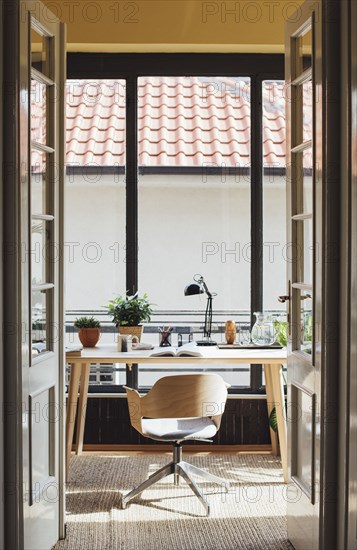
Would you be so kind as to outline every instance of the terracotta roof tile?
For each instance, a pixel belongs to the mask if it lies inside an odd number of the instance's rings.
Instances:
[[[139,80],[138,98],[139,165],[154,166],[200,166],[204,163],[223,163],[227,166],[245,166],[250,163],[250,91],[249,82],[231,78],[211,80],[197,77],[173,78],[144,77]],[[66,164],[84,165],[89,163],[108,166],[125,164],[125,87],[123,81],[69,81],[67,88],[66,125],[67,155]],[[263,91],[263,152],[265,165],[285,166],[285,112],[284,85],[280,83],[265,83]],[[44,140],[43,102],[36,101],[40,93],[34,82],[32,93],[36,95],[31,118],[33,140]],[[311,125],[310,110],[306,109],[304,124],[304,138],[308,138]],[[306,90],[306,103],[311,102],[311,91]]]

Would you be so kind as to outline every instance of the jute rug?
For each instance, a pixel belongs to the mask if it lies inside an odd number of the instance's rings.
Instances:
[[[173,476],[165,478],[131,502],[125,511],[120,509],[121,493],[128,491],[170,460],[169,456],[141,456],[108,457],[94,456],[72,457],[67,489],[67,538],[56,545],[54,550],[120,550],[214,550],[218,549],[285,550],[292,548],[287,541],[286,508],[286,490],[283,482],[280,461],[275,457],[265,455],[215,456],[186,456],[187,461],[231,481],[231,490],[227,493],[220,487],[199,482],[211,505],[211,515],[208,519],[201,504],[182,479],[179,487],[173,486]]]

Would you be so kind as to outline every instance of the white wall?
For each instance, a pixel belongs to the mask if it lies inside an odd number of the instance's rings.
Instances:
[[[247,310],[250,306],[250,200],[249,181],[243,177],[231,177],[223,180],[218,176],[209,176],[206,180],[202,176],[148,175],[140,177],[139,192],[139,288],[141,293],[146,292],[159,309],[205,309],[205,297],[184,297],[183,290],[195,273],[203,273],[210,289],[219,293],[214,302],[215,309],[230,309]],[[123,176],[116,182],[113,176],[103,176],[97,181],[92,177],[75,176],[67,178],[66,201],[66,263],[66,309],[99,309],[114,295],[125,291],[125,194]],[[267,181],[264,197],[265,237],[267,253],[264,286],[266,292],[265,309],[278,309],[277,295],[285,293],[286,278],[283,248],[285,244],[285,182],[283,178],[276,178],[273,182]]]

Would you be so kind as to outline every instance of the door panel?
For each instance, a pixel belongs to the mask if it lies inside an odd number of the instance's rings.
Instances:
[[[288,406],[293,411],[299,411],[296,421],[293,416],[288,429],[288,452],[292,484],[300,495],[297,499],[288,500],[288,535],[296,549],[336,548],[338,428],[336,418],[336,404],[338,400],[338,367],[339,340],[338,327],[340,284],[339,246],[340,156],[340,82],[337,69],[340,62],[339,34],[340,26],[340,3],[332,0],[303,3],[299,11],[297,21],[286,24],[286,77],[289,99],[287,113],[288,221],[288,240],[295,253],[288,265],[289,280],[291,284],[288,359]]]
[[[21,205],[21,230],[22,246],[24,250],[21,281],[22,293],[22,375],[23,381],[22,394],[25,407],[23,439],[24,517],[24,547],[32,549],[50,548],[59,538],[63,531],[62,497],[63,465],[61,458],[62,416],[60,412],[63,408],[63,341],[61,330],[63,325],[62,298],[62,259],[59,253],[63,244],[62,237],[63,216],[62,205],[63,196],[64,136],[64,26],[44,6],[37,2],[22,0],[21,5],[20,32],[20,57],[21,103],[20,107]]]
[[[291,483],[288,494],[288,537],[296,549],[318,548],[319,542],[319,454],[320,420],[319,416],[320,398],[320,366],[316,355],[319,339],[316,323],[319,305],[316,300],[316,271],[321,265],[316,261],[318,246],[316,231],[316,210],[318,206],[316,199],[317,179],[316,160],[318,144],[316,138],[316,120],[320,106],[317,102],[316,57],[317,23],[316,12],[319,2],[302,5],[300,20],[287,25],[286,40],[286,81],[290,100],[287,111],[288,229],[288,241],[293,252],[289,263],[288,274],[290,288],[288,366],[288,460]]]

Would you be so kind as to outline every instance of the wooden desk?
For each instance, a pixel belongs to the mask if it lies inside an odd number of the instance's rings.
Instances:
[[[264,365],[268,411],[269,415],[274,406],[276,407],[281,459],[285,479],[287,483],[287,434],[284,393],[284,387],[282,379],[282,365],[287,362],[286,350],[221,350],[215,347],[199,348],[204,357],[150,357],[152,351],[135,351],[124,353],[116,351],[115,344],[83,349],[80,357],[67,356],[67,362],[71,364],[71,369],[68,396],[66,422],[66,469],[68,474],[69,463],[71,454],[75,420],[78,407],[78,419],[76,441],[76,453],[81,454],[83,446],[83,440],[87,402],[90,363],[123,363],[128,365],[130,370],[133,364],[170,364],[181,365],[190,364],[196,366],[210,364],[217,365],[217,371],[220,365],[243,363]],[[271,429],[272,449],[273,454],[278,454],[278,448],[276,435]]]

